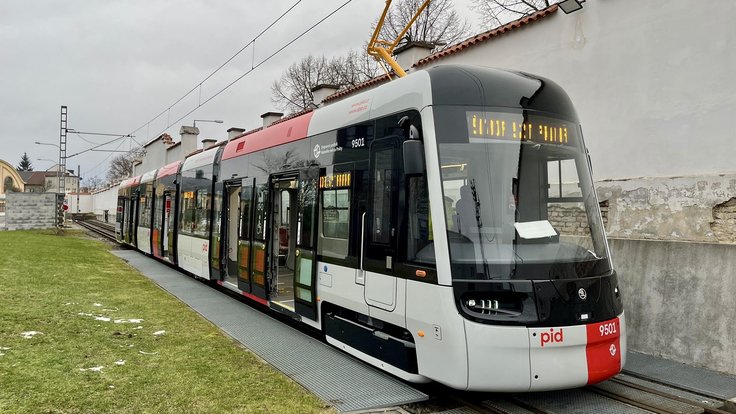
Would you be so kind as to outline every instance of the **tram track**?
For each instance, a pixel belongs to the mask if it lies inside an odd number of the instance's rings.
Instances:
[[[435,410],[420,406],[402,407],[405,411],[414,414],[434,413],[461,414],[585,414],[589,413],[612,414],[734,414],[736,411],[726,408],[725,400],[668,384],[663,384],[652,378],[640,378],[624,373],[605,382],[577,389],[523,394],[519,393],[507,394],[490,394],[455,392],[443,387],[431,390],[425,390],[430,396],[430,401],[434,401]],[[437,400],[442,408],[437,410]]]
[[[75,223],[80,226],[96,234],[114,242],[116,241],[115,228],[113,224],[101,222],[97,220],[76,220]]]

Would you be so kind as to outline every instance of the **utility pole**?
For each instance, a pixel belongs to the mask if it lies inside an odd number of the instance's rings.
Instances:
[[[67,125],[67,106],[63,105],[61,106],[60,127],[59,162],[57,173],[58,179],[60,196],[56,196],[59,198],[58,203],[58,212],[59,216],[58,223],[59,228],[63,227],[64,216],[64,212],[62,207],[65,195],[65,184],[66,162]]]
[[[79,216],[80,210],[80,189],[81,171],[81,167],[78,163],[77,176],[77,182],[76,197],[77,213]],[[79,220],[79,218],[76,219]]]

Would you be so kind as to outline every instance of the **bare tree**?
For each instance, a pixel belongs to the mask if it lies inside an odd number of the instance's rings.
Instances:
[[[328,59],[324,56],[317,57],[310,55],[291,65],[272,86],[272,102],[280,109],[291,113],[301,111],[311,107],[313,100],[312,88],[321,84],[330,84],[342,88],[354,86],[375,76],[378,72],[379,68],[373,58],[364,53],[360,53],[356,51],[350,51],[347,55]]]
[[[110,162],[106,176],[108,183],[114,183],[131,176],[133,171],[133,162],[144,155],[145,151],[142,147],[137,147],[128,152],[119,155],[113,158]]]
[[[298,62],[294,63],[283,73],[278,81],[274,82],[271,88],[272,92],[272,101],[279,109],[291,112],[298,112],[307,108],[312,104],[312,94],[311,89],[315,86],[321,84],[331,84],[334,82],[333,71],[330,69],[328,60],[324,56],[316,57],[309,55]]]
[[[272,101],[277,108],[291,113],[307,109],[312,105],[313,99],[311,89],[320,84],[331,84],[343,88],[351,87],[379,75],[380,67],[376,61],[364,51],[353,50],[346,55],[332,58],[308,56],[290,66],[272,86]],[[454,8],[451,0],[432,0],[398,45],[416,41],[428,42],[440,48],[457,42],[467,37],[470,27],[467,21],[460,18]],[[382,40],[393,40],[399,35],[424,0],[399,0],[387,15],[381,33]]]
[[[93,177],[86,178],[83,180],[84,184],[81,188],[91,192],[104,186],[104,181],[102,178],[95,176],[91,176]]]
[[[552,4],[558,2],[555,0],[473,0],[474,7],[478,12],[484,25],[489,29],[497,27],[510,21],[518,19],[548,7]]]
[[[407,32],[403,39],[399,42],[398,47],[410,42],[426,42],[435,45],[437,50],[441,50],[468,37],[470,30],[470,26],[466,19],[462,19],[454,9],[452,0],[432,0]],[[424,0],[402,0],[394,5],[387,14],[379,37],[383,40],[395,40],[422,4]],[[374,31],[378,22],[376,19],[370,32]]]
[[[334,84],[343,87],[352,87],[361,83],[378,75],[380,71],[379,65],[375,59],[364,51],[360,52],[351,49],[346,56],[334,58],[330,61],[330,66],[333,71],[333,75],[335,82]]]

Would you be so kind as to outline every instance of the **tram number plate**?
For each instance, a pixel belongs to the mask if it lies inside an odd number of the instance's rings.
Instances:
[[[352,148],[356,148],[365,147],[365,138],[359,138],[355,139],[352,139],[351,142],[351,146]]]
[[[600,336],[603,337],[615,334],[617,334],[617,328],[616,323],[612,322],[608,322],[610,323],[605,323],[600,325],[599,328]]]

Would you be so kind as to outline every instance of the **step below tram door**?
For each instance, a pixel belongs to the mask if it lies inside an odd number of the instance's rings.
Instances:
[[[269,263],[268,267],[271,303],[284,311],[316,320],[316,298],[315,287],[316,265],[316,241],[317,217],[316,213],[319,171],[319,167],[310,167],[291,174],[273,177],[271,181],[271,206]]]

